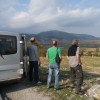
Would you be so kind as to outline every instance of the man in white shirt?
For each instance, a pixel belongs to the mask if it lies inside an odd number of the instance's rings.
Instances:
[[[78,41],[77,40],[73,40],[72,42],[72,46],[70,48],[69,46],[68,52],[68,56],[67,57],[69,62],[70,70],[71,68],[71,73],[70,80],[73,85],[74,88],[75,84],[75,79],[76,81],[76,88],[75,86],[76,90],[75,93],[78,94],[83,94],[83,90],[82,92],[81,87],[83,83],[83,76],[82,65],[80,55],[80,48],[78,46]]]

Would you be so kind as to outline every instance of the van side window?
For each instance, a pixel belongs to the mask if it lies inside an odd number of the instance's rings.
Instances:
[[[8,55],[17,53],[17,40],[16,36],[9,36],[5,35],[7,36],[1,35],[0,36],[0,55]]]

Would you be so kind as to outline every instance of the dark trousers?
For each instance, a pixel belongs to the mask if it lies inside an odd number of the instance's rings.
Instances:
[[[70,67],[71,71],[71,73],[70,80],[73,85],[75,82],[76,79],[76,92],[80,92],[82,84],[83,84],[83,75],[82,66],[78,65],[75,67]]]
[[[30,81],[33,81],[33,67],[34,69],[34,80],[36,84],[39,80],[38,69],[38,61],[29,61],[30,65],[29,72],[29,77]]]

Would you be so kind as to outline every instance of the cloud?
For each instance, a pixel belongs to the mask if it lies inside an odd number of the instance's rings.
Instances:
[[[84,0],[81,0],[83,1],[76,4],[75,3],[75,8],[70,8],[72,7],[70,3],[64,2],[64,0],[52,0],[52,3],[51,0],[30,0],[30,1],[27,5],[26,3],[22,4],[21,4],[20,0],[9,0],[9,3],[8,0],[2,0],[4,1],[0,1],[0,30],[5,30],[10,31],[21,32],[26,33],[24,32],[31,33],[37,33],[42,31],[53,30],[60,30],[69,32],[73,33],[71,32],[90,34],[94,34],[93,32],[98,30],[99,32],[100,18],[100,8],[92,7],[88,6],[81,9],[81,7],[79,7],[88,1]],[[18,9],[19,5],[23,5],[24,9]],[[99,36],[99,34],[97,31],[97,35]],[[89,30],[94,30],[90,32]],[[92,0],[93,2],[95,1],[93,0]]]
[[[17,4],[18,2],[18,0],[1,0],[0,3],[0,10],[6,10],[6,8],[10,8],[8,7],[13,6]]]

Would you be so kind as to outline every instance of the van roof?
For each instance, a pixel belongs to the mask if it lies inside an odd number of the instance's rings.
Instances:
[[[0,31],[0,35],[13,35],[11,36],[23,35],[20,33],[11,32],[5,31]]]

